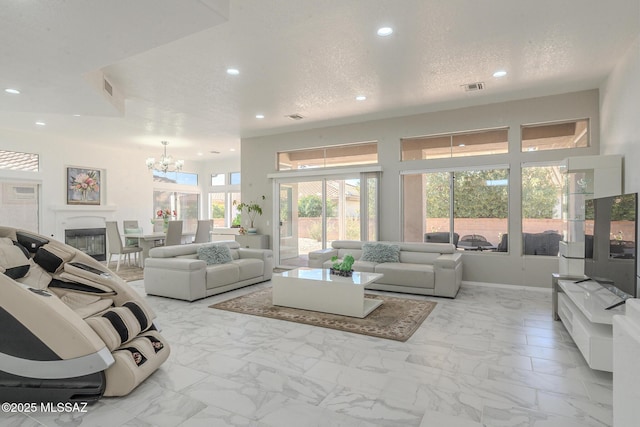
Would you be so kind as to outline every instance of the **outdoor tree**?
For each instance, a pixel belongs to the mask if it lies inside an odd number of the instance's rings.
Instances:
[[[322,216],[322,197],[315,195],[309,195],[301,197],[298,201],[298,217],[307,217],[316,218]],[[335,215],[335,210],[336,206],[335,202],[328,200],[326,204],[326,216],[331,217]]]

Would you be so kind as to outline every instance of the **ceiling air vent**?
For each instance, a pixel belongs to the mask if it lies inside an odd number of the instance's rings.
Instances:
[[[483,90],[485,88],[485,84],[482,82],[473,82],[475,83],[470,83],[462,85],[462,86],[466,92]]]
[[[215,150],[210,151],[211,154],[220,154],[220,152]]]
[[[303,116],[297,113],[285,116],[293,120],[300,120],[304,118]]]
[[[111,84],[105,79],[103,79],[104,86],[104,90],[111,96],[113,96],[113,89]]]

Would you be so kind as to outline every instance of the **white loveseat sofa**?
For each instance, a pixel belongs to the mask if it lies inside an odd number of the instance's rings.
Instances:
[[[333,263],[330,258],[337,256],[340,262],[345,255],[352,255],[356,260],[353,266],[353,271],[382,273],[384,277],[366,287],[372,289],[418,294],[440,296],[454,298],[459,290],[462,278],[462,265],[461,254],[457,252],[454,245],[446,243],[423,243],[369,242],[342,240],[332,241],[332,248],[309,252],[309,267],[320,268],[330,268]],[[390,245],[396,245],[400,249],[398,262],[383,262],[379,263],[359,260],[364,252],[362,246],[366,243],[378,243]]]
[[[212,243],[190,244],[152,248],[149,252],[149,258],[145,259],[144,274],[144,283],[147,294],[192,301],[271,279],[273,272],[273,254],[271,250],[265,249],[251,249],[241,248],[237,242],[231,241],[222,241]],[[222,264],[208,265],[205,261],[198,259],[198,248],[212,245],[226,245],[230,249],[232,261]]]

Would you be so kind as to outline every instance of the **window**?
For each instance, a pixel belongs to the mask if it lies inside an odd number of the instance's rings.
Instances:
[[[580,120],[547,124],[523,125],[521,129],[522,147],[523,152],[574,148],[590,146],[589,127],[589,119]]]
[[[183,232],[195,233],[197,226],[198,215],[199,197],[199,193],[192,193],[172,191],[154,190],[154,212],[160,210],[169,209],[176,212],[176,218],[171,219],[183,220]]]
[[[378,160],[377,142],[368,142],[364,143],[348,144],[336,146],[281,152],[278,153],[278,170],[297,170],[302,169],[331,167],[368,164],[376,164]]]
[[[562,177],[559,165],[522,165],[522,209],[523,255],[541,255],[558,256],[559,242],[562,237],[563,226],[561,213],[562,191]]]
[[[176,172],[164,172],[156,170],[153,170],[153,181],[156,182],[178,184],[194,186],[198,186],[198,175],[194,173]]]
[[[240,185],[241,183],[241,173],[239,172],[231,172],[229,176],[230,176],[230,185]]]
[[[221,186],[226,184],[225,178],[225,174],[221,173],[217,174],[212,174],[211,177],[211,186]]]
[[[490,130],[431,136],[401,138],[401,161],[460,157],[475,156],[508,153],[508,128]]]
[[[17,152],[0,150],[0,169],[14,170],[19,171],[28,171],[35,172],[39,171],[39,155],[37,154]]]
[[[240,226],[240,215],[233,204],[234,199],[240,201],[240,192],[224,191],[209,193],[209,215],[210,219],[213,219],[213,227],[223,227]]]
[[[444,172],[410,173],[403,175],[403,232],[405,241],[421,241],[439,243],[453,242],[460,250],[483,251],[499,251],[502,237],[508,231],[508,194],[509,170],[505,167],[491,167],[493,168]]]
[[[0,183],[0,218],[2,218],[2,225],[38,232],[39,228],[39,184],[31,182],[18,182],[8,181]]]

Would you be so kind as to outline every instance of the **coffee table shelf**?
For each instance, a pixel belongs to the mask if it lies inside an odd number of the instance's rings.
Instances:
[[[382,300],[373,299],[364,297],[364,290],[367,285],[383,277],[383,274],[376,273],[354,272],[352,277],[343,277],[330,274],[330,269],[322,269],[302,267],[274,275],[272,279],[273,289],[273,304],[275,305],[362,318],[366,316],[382,304]]]

